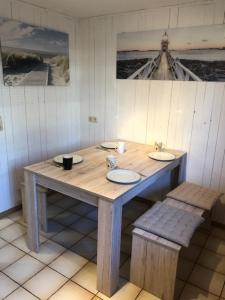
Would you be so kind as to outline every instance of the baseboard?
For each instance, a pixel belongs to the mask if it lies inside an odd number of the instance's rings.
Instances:
[[[17,206],[9,209],[5,211],[0,213],[0,218],[2,218],[12,213],[21,209],[22,207],[21,203],[20,205]]]

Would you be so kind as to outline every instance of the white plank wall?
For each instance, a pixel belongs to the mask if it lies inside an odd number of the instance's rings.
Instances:
[[[76,61],[78,49],[77,36],[77,21],[71,18],[15,0],[0,0],[0,16],[4,16],[26,22],[31,24],[44,26],[69,33],[70,57],[70,71],[71,81],[69,87],[16,87],[8,88],[3,86],[2,73],[0,76],[0,114],[4,123],[4,131],[0,131],[0,212],[4,211],[18,204],[20,200],[19,193],[19,185],[23,176],[23,166],[52,156],[58,153],[67,152],[79,148],[80,144],[80,106],[78,76],[78,62]]]
[[[116,137],[146,143],[154,143],[157,139],[170,147],[188,151],[187,179],[225,192],[225,85],[221,83],[173,82],[167,81],[146,81],[116,80],[116,36],[118,32],[130,32],[134,31],[204,25],[221,24],[225,23],[225,0],[205,0],[200,1],[196,0],[177,6],[167,7],[126,14],[81,20],[79,24],[80,47],[79,58],[81,73],[81,145],[86,145]],[[95,115],[98,120],[98,124],[88,123],[88,115]]]

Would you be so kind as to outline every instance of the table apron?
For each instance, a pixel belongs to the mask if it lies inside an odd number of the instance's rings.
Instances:
[[[81,201],[97,207],[98,205],[98,197],[84,191],[79,190],[81,189],[71,187],[71,186],[55,181],[54,179],[46,178],[45,177],[36,175],[36,183],[43,187],[48,188],[63,194]]]
[[[165,168],[154,174],[146,178],[136,185],[135,185],[133,189],[130,190],[119,198],[115,200],[118,201],[123,205],[130,201],[133,198],[149,187],[153,184],[160,178],[165,174],[173,171],[182,164],[182,159],[177,159]]]

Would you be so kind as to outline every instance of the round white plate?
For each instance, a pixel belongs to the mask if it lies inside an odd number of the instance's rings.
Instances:
[[[162,161],[171,161],[175,159],[176,158],[175,155],[172,154],[167,152],[152,152],[148,154],[148,158],[149,157],[155,160]]]
[[[61,154],[63,155],[59,155],[53,158],[53,160],[54,162],[62,164],[63,162],[63,156],[67,154]],[[77,155],[73,155],[73,164],[76,164],[81,162],[82,160],[83,162],[83,158],[81,156]]]
[[[126,184],[130,184],[138,182],[141,178],[141,176],[137,173],[135,171],[123,169],[114,169],[116,170],[112,170],[107,173],[107,179],[113,182],[117,183]]]
[[[116,142],[103,142],[102,144],[101,142],[101,147],[109,149],[116,149],[118,147],[118,143]]]

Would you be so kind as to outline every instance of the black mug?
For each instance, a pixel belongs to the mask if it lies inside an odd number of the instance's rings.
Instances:
[[[72,169],[73,161],[73,156],[68,154],[69,155],[64,155],[63,158],[63,164],[64,170],[70,170]]]

